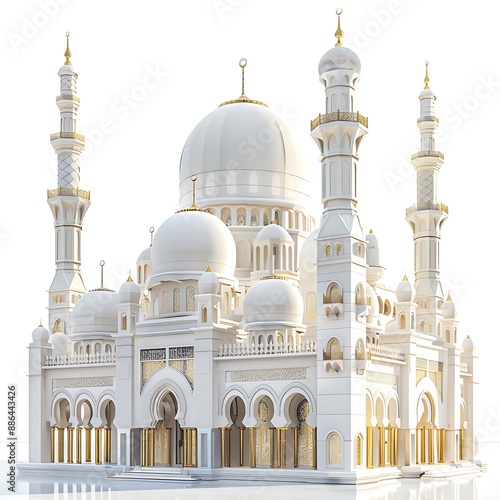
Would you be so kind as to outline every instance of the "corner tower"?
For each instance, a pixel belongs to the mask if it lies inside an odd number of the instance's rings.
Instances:
[[[435,313],[440,313],[440,309],[444,300],[444,296],[440,280],[439,259],[439,249],[442,225],[448,216],[448,207],[439,201],[437,190],[438,173],[444,161],[444,155],[435,149],[435,134],[439,121],[434,112],[434,103],[436,98],[429,86],[430,80],[428,74],[428,62],[426,62],[426,75],[424,79],[424,88],[419,95],[420,105],[420,115],[417,120],[417,124],[420,131],[420,150],[411,156],[411,160],[417,175],[417,199],[415,204],[406,210],[406,218],[413,232],[414,246],[414,262],[416,301],[420,304],[417,313],[417,322],[426,321],[426,332],[437,334],[437,329]]]
[[[349,472],[356,468],[356,450],[363,441],[366,428],[365,340],[366,334],[366,243],[357,212],[357,170],[359,146],[367,132],[368,120],[359,113],[354,111],[354,94],[361,67],[359,58],[353,51],[343,46],[340,19],[341,9],[338,10],[337,44],[321,58],[319,65],[320,80],[325,87],[325,114],[320,114],[311,122],[312,136],[320,150],[323,212],[317,237],[317,291],[318,303],[317,316],[318,368],[317,425],[318,469],[334,467]]]
[[[84,136],[77,133],[77,117],[80,101],[77,95],[77,74],[72,66],[69,45],[69,33],[66,33],[67,41],[64,64],[58,72],[60,79],[60,94],[55,99],[60,112],[60,130],[49,137],[58,158],[58,188],[47,190],[48,203],[54,217],[55,235],[55,275],[49,290],[49,331],[59,331],[69,334],[68,327],[71,314],[76,303],[86,290],[80,271],[81,261],[81,235],[83,220],[90,203],[90,192],[80,189],[80,157],[84,147]]]

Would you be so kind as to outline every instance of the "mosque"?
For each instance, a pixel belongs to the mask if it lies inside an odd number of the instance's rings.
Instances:
[[[355,110],[355,91],[362,68],[357,54],[343,45],[339,14],[335,45],[319,60],[318,75],[325,94],[325,108],[311,121],[311,135],[320,150],[322,215],[317,222],[310,207],[308,163],[300,162],[294,139],[284,123],[268,105],[245,95],[222,103],[196,125],[183,147],[179,170],[179,208],[151,236],[151,245],[138,255],[135,280],[130,275],[117,292],[101,285],[87,292],[81,272],[82,223],[90,204],[90,193],[80,187],[80,158],[86,141],[76,127],[80,100],[68,40],[56,103],[60,111],[60,130],[49,137],[58,159],[58,186],[46,192],[55,227],[55,275],[49,290],[48,325],[35,328],[29,348],[30,423],[29,465],[38,470],[100,468],[118,476],[199,479],[223,478],[356,484],[403,477],[450,476],[481,470],[476,459],[477,359],[471,338],[462,339],[453,299],[443,293],[439,271],[441,232],[449,208],[439,200],[437,184],[444,157],[435,145],[437,119],[427,67],[417,120],[421,148],[410,157],[416,172],[416,200],[405,212],[414,239],[414,274],[394,286],[384,280],[385,267],[376,233],[364,233],[357,213],[360,146],[368,131],[368,119]]]

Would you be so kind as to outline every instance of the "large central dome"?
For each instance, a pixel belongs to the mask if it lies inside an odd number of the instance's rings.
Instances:
[[[197,175],[196,192],[196,203],[204,208],[236,199],[241,203],[264,199],[285,200],[294,205],[309,206],[308,164],[300,160],[286,124],[266,106],[249,101],[241,102],[236,101],[222,105],[204,118],[191,133],[185,144],[180,163],[180,206],[184,208],[190,205],[192,200],[192,176]]]

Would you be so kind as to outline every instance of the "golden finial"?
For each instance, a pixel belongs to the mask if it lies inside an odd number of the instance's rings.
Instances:
[[[245,97],[244,82],[244,74],[245,68],[247,64],[247,59],[245,58],[241,58],[239,62],[239,65],[242,71],[242,86],[241,97]]]
[[[66,32],[67,42],[67,47],[65,52],[64,55],[66,58],[65,63],[63,64],[70,66],[72,64],[70,60],[71,54],[72,56],[69,46],[69,41],[70,31]]]
[[[424,89],[427,89],[431,88],[429,86],[430,79],[428,75],[428,69],[429,61],[427,61],[425,62],[426,70],[426,74],[424,80],[424,85],[425,83]]]
[[[340,19],[340,17],[343,11],[342,8],[337,8],[336,13],[338,17],[338,25],[337,29],[335,33],[335,37],[337,38],[337,42],[334,46],[342,46],[341,38],[343,37],[344,33],[341,28]]]
[[[150,247],[152,247],[153,240],[153,236],[155,229],[154,227],[150,227],[149,231],[151,236],[150,237]]]
[[[408,281],[407,275],[405,274],[402,281]]]
[[[373,230],[371,228],[369,231],[369,234],[373,234]]]
[[[129,275],[127,281],[128,282],[133,282],[133,280],[130,274]]]
[[[213,272],[210,266],[211,265],[208,265],[205,272]]]
[[[40,321],[39,328],[42,328],[43,327],[42,320],[40,317]]]
[[[452,301],[451,295],[449,294],[448,293],[447,301]]]

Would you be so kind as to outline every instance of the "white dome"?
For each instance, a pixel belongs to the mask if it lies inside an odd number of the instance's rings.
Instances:
[[[151,259],[151,246],[150,246],[143,250],[137,259],[137,263],[145,261],[150,261]]]
[[[233,277],[236,263],[236,251],[234,238],[226,225],[217,217],[205,212],[195,210],[191,211],[178,212],[165,221],[156,232],[152,248],[152,274],[172,273],[177,274],[197,272],[203,273],[208,265],[218,274],[227,277]]]
[[[208,207],[217,199],[238,198],[241,204],[252,200],[275,199],[289,200],[295,206],[309,206],[309,162],[302,160],[291,136],[288,126],[266,106],[248,102],[237,102],[220,106],[204,118],[191,133],[186,142],[181,156],[179,177],[180,207],[185,208],[192,204],[192,176],[197,175],[196,190],[196,202],[199,206]]]
[[[441,308],[441,311],[445,319],[452,319],[456,318],[457,313],[456,310],[454,303],[451,298],[452,297],[448,296],[447,300],[444,302]]]
[[[290,243],[294,244],[293,240],[288,231],[281,226],[273,223],[265,226],[259,231],[255,239],[255,242],[259,241],[270,240],[283,240]]]
[[[56,332],[51,335],[50,339],[53,347],[53,355],[59,355],[67,353],[67,347],[68,339],[65,333],[60,332]]]
[[[214,272],[210,271],[205,271],[200,277],[198,281],[198,289],[200,294],[217,294],[219,287],[219,280],[217,276]]]
[[[129,279],[124,283],[122,285],[119,290],[118,294],[120,303],[133,303],[138,304],[140,300],[141,296],[141,291],[138,285],[134,282],[130,276]]]
[[[463,341],[462,346],[464,349],[464,351],[474,351],[475,349],[472,339],[471,340],[470,336],[466,336],[468,337]]]
[[[300,251],[299,264],[299,273],[301,282],[312,280],[316,281],[317,277],[317,270],[316,266],[317,260],[317,239],[319,232],[319,227],[309,235],[304,242]]]
[[[73,334],[92,333],[103,333],[108,334],[117,332],[117,309],[116,307],[119,302],[119,295],[113,291],[107,290],[99,290],[88,291],[77,303],[72,313]]]
[[[243,319],[245,323],[271,322],[274,323],[286,323],[297,325],[302,324],[303,312],[303,301],[297,287],[288,281],[280,279],[265,279],[258,282],[252,286],[246,295],[243,304]]]
[[[318,68],[319,76],[328,71],[339,69],[353,70],[359,74],[361,69],[361,63],[359,58],[355,52],[348,48],[343,46],[336,46],[325,53],[321,59]]]
[[[42,324],[40,324],[39,327],[35,328],[32,333],[32,338],[33,342],[38,343],[47,343],[49,340],[50,335],[48,329],[44,328]]]
[[[406,276],[405,276],[396,289],[396,296],[398,302],[413,302],[415,297],[415,290],[411,284],[408,280]]]

